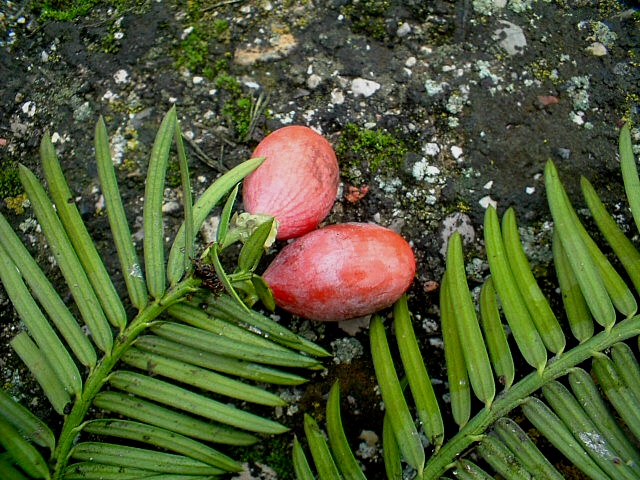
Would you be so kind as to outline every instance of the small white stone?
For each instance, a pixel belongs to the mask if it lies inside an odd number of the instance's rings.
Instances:
[[[308,78],[306,82],[307,87],[311,89],[315,89],[319,86],[322,81],[322,77],[316,74],[311,74]]]
[[[417,61],[416,57],[412,56],[408,58],[407,59],[405,62],[405,66],[409,68],[410,68],[416,65]]]
[[[21,108],[23,113],[25,113],[27,116],[32,117],[35,115],[36,111],[36,106],[35,102],[31,101],[28,101],[23,104]]]
[[[532,195],[535,191],[535,187],[531,187],[529,186],[525,188],[525,192],[530,195]]]
[[[499,43],[500,46],[510,55],[522,54],[524,49],[528,45],[523,30],[520,26],[502,19],[499,23],[503,25],[503,27],[496,30],[492,38]]]
[[[489,206],[493,206],[495,209],[497,206],[497,202],[489,196],[487,195],[479,200],[479,204],[486,210]]]
[[[331,93],[331,100],[332,104],[337,105],[343,104],[345,100],[344,94],[342,90],[338,89],[333,89]]]
[[[362,78],[355,78],[351,83],[351,90],[354,96],[362,96],[366,98],[371,96],[380,89],[381,85],[375,81],[369,80]]]
[[[492,181],[488,181],[483,187],[484,189],[489,190],[492,188],[494,182],[491,180]]]
[[[202,76],[194,76],[192,80],[192,81],[194,85],[198,85],[202,83],[203,83],[204,79]]]
[[[407,23],[403,23],[403,24],[399,26],[396,32],[397,36],[401,38],[402,38],[408,35],[411,31],[411,26]]]
[[[439,154],[440,150],[440,145],[434,142],[428,142],[422,149],[424,154],[430,156],[435,156]]]
[[[454,158],[454,159],[459,160],[463,153],[462,147],[461,149],[460,147],[455,145],[450,148],[451,153]]]
[[[123,84],[128,82],[129,78],[129,74],[126,70],[122,69],[120,69],[113,75],[114,81],[118,84]]]
[[[604,56],[608,54],[608,51],[605,45],[600,42],[595,42],[586,48],[587,52],[592,54],[592,55],[600,57],[600,56]]]
[[[191,26],[187,28],[183,30],[183,31],[181,34],[181,39],[183,40],[195,29],[193,28],[195,27]]]

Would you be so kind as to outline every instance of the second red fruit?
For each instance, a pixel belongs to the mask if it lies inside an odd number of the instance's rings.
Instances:
[[[245,178],[243,185],[243,200],[245,210],[252,214],[261,213],[274,216],[279,221],[278,239],[287,239],[297,237],[316,228],[329,213],[336,198],[339,181],[339,169],[336,157],[332,147],[320,134],[305,126],[289,126],[276,130],[261,141],[253,153],[253,157],[266,157],[265,161],[253,172]]]
[[[309,319],[328,321],[343,320],[367,315],[392,305],[409,287],[415,275],[415,257],[409,244],[396,232],[374,224],[354,223],[345,223],[325,227],[309,233],[284,247],[264,273],[263,278],[272,290],[276,304],[285,310]]]

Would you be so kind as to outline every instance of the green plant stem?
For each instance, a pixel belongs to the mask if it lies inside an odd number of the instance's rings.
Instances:
[[[536,371],[530,374],[497,396],[490,408],[485,408],[476,415],[427,462],[424,472],[424,479],[437,479],[452,467],[458,456],[474,442],[479,440],[487,429],[496,421],[507,414],[516,407],[530,395],[548,382],[566,374],[568,370],[586,360],[598,352],[602,352],[616,343],[635,336],[640,335],[640,315],[636,315],[620,322],[609,331],[604,331],[558,357],[554,357],[541,372]]]
[[[136,339],[143,332],[169,307],[181,301],[190,293],[194,292],[199,280],[191,278],[187,278],[167,291],[163,297],[150,303],[142,310],[138,314],[115,340],[112,350],[101,359],[91,371],[85,381],[82,392],[75,402],[70,412],[66,417],[53,458],[53,472],[52,479],[61,479],[67,465],[75,439],[81,429],[89,409],[95,397],[101,389],[121,357]]]

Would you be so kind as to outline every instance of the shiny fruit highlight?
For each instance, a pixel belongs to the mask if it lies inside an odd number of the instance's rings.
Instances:
[[[265,161],[253,172],[245,178],[243,185],[243,200],[245,210],[253,214],[259,213],[273,215],[279,221],[278,239],[287,239],[297,237],[315,229],[330,211],[336,198],[339,180],[339,169],[334,150],[326,139],[308,127],[302,126],[289,126],[276,130],[261,141],[253,153],[253,157],[266,157]]]
[[[277,305],[285,310],[309,319],[327,321],[336,321],[364,316],[390,306],[408,289],[415,275],[415,257],[409,244],[398,233],[378,225],[361,223],[345,223],[325,227],[311,232],[284,247],[264,273],[263,277],[271,289]]]

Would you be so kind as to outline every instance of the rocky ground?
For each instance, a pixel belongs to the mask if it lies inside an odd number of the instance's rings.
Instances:
[[[195,193],[203,191],[220,173],[248,158],[258,141],[268,132],[286,124],[307,124],[326,136],[336,148],[342,171],[342,192],[327,222],[370,221],[394,228],[412,243],[418,259],[417,278],[410,291],[410,306],[419,322],[431,375],[444,379],[437,318],[437,283],[443,270],[444,241],[453,228],[463,231],[472,277],[480,279],[488,272],[482,251],[482,219],[486,206],[515,207],[531,259],[545,266],[549,258],[549,218],[541,175],[547,159],[553,159],[573,198],[577,199],[579,175],[588,177],[623,224],[627,216],[616,153],[619,127],[630,120],[635,145],[640,144],[640,17],[636,3],[610,0],[339,0],[189,1],[137,0],[133,2],[101,2],[69,20],[57,20],[64,12],[48,11],[31,2],[4,2],[0,9],[0,186],[3,202],[0,208],[36,252],[43,240],[14,175],[18,161],[39,172],[37,148],[44,131],[50,131],[81,210],[106,259],[113,258],[110,242],[100,235],[107,228],[92,151],[93,128],[99,115],[105,117],[131,221],[140,234],[143,183],[150,146],[162,115],[175,104],[188,145]],[[288,421],[299,434],[302,412],[322,411],[329,383],[340,377],[353,409],[342,414],[359,419],[348,426],[351,439],[366,431],[381,432],[378,402],[364,332],[350,334],[335,326],[284,319],[295,327],[310,329],[323,345],[337,353],[334,362],[305,389],[285,392],[295,402]],[[3,292],[1,365],[3,384],[22,385],[24,374],[5,346],[17,325]],[[182,215],[176,168],[169,175],[165,206],[170,237]],[[363,448],[362,455],[371,455],[369,470],[374,473],[379,451]]]

